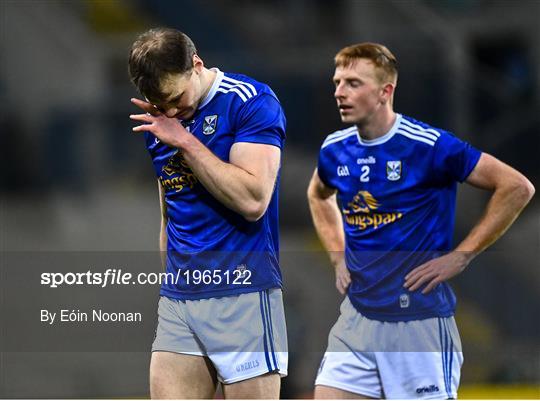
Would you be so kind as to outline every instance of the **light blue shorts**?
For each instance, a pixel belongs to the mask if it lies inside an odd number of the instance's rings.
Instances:
[[[259,376],[271,372],[279,372],[281,376],[287,376],[288,353],[285,320],[281,289],[273,289],[224,297],[185,301],[161,297],[158,309],[158,325],[152,351],[165,351],[184,354],[206,356],[210,359],[216,369],[219,381],[228,384]]]
[[[350,392],[376,398],[421,399],[441,399],[456,398],[463,358],[460,339],[454,318],[434,318],[403,322],[383,322],[368,319],[360,314],[346,297],[341,306],[341,315],[329,334],[328,347],[321,363],[315,384],[337,388]]]

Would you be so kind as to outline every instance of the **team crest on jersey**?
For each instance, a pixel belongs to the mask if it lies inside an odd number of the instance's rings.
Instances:
[[[401,161],[387,161],[386,168],[387,175],[387,179],[391,181],[396,181],[400,179],[401,177],[402,169],[402,165]]]
[[[204,117],[203,130],[204,135],[210,135],[212,134],[216,131],[218,115],[210,115],[210,116],[206,116]]]

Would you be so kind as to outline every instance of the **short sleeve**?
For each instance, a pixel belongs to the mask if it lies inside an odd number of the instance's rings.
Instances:
[[[323,148],[320,149],[317,168],[318,175],[320,179],[326,187],[334,188],[334,185],[331,184],[329,173],[329,168],[331,163],[329,159],[329,155],[327,151]]]
[[[450,133],[443,131],[440,136],[435,145],[434,162],[434,171],[438,180],[461,182],[465,181],[476,165],[481,155],[481,151],[475,148],[468,143],[459,139]]]
[[[262,94],[245,103],[243,108],[239,112],[235,142],[247,142],[273,145],[282,149],[285,137],[286,121],[284,113],[280,104],[276,98],[269,94]]]

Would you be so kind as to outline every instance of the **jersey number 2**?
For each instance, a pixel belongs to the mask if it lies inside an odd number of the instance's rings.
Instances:
[[[370,167],[366,165],[363,165],[361,169],[362,173],[360,176],[360,181],[363,182],[369,182],[369,179]]]

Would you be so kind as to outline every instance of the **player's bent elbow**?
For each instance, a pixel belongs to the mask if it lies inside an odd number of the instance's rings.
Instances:
[[[523,192],[523,197],[525,201],[525,203],[527,203],[531,200],[535,193],[535,188],[534,186],[527,178],[523,177],[523,182],[521,186],[522,187],[521,191]]]
[[[311,204],[316,202],[321,199],[320,195],[317,190],[316,185],[312,182],[311,182],[307,189],[306,193],[308,201]]]
[[[312,190],[308,189],[307,196],[308,204],[311,209],[316,208],[323,207],[326,203],[327,199],[321,197],[319,193],[315,190]]]
[[[246,220],[250,222],[256,222],[261,219],[264,214],[264,212],[262,213],[244,213],[243,215]]]
[[[311,202],[314,197],[314,192],[312,188],[311,184],[310,184],[307,189],[306,194],[308,201]]]
[[[247,205],[244,209],[241,214],[247,221],[251,222],[255,222],[261,219],[264,215],[267,209],[267,205],[262,202],[256,202],[254,201]]]
[[[514,199],[515,199],[524,206],[531,200],[535,193],[535,188],[533,184],[524,176],[520,174],[519,178],[513,183],[511,190]]]

